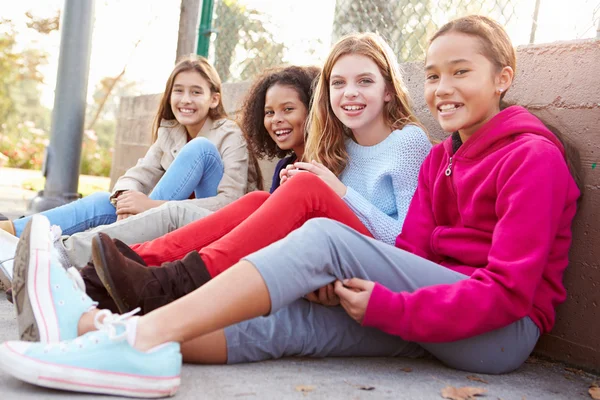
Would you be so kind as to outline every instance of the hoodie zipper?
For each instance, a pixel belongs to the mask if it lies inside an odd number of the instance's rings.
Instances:
[[[453,157],[450,157],[449,160],[448,166],[446,170],[445,169],[445,174],[447,177],[451,176],[452,172],[452,162]]]

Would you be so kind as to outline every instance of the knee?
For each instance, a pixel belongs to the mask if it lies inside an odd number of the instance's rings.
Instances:
[[[297,230],[303,234],[308,235],[312,237],[318,237],[320,241],[329,241],[331,238],[333,233],[340,228],[343,224],[331,219],[327,218],[313,218],[304,223],[302,227]]]
[[[243,196],[239,201],[243,201],[254,208],[258,208],[269,198],[270,194],[264,191],[253,191]]]
[[[194,156],[210,154],[215,156],[220,159],[220,154],[217,148],[211,141],[206,138],[202,137],[198,137],[193,139],[184,146],[180,152],[179,157],[184,156]]]
[[[306,191],[309,187],[313,191],[318,188],[323,186],[327,187],[327,184],[320,178],[316,175],[307,171],[306,173],[301,173],[296,175],[292,178],[287,180],[282,187],[290,189],[294,188],[299,190]]]

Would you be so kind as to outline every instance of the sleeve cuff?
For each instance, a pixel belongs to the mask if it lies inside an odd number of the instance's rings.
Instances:
[[[376,328],[386,332],[390,332],[392,326],[397,318],[397,316],[403,312],[403,308],[399,302],[394,299],[399,294],[392,291],[379,283],[375,283],[375,286],[369,300],[362,324],[363,326]],[[394,309],[391,309],[392,304]]]

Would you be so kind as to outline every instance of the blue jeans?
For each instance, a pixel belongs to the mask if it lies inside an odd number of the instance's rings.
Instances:
[[[193,191],[196,198],[203,198],[216,196],[218,186],[222,178],[224,169],[220,154],[215,145],[206,138],[200,137],[192,140],[184,146],[171,165],[149,195],[152,200],[183,200],[188,199]],[[110,192],[98,192],[73,202],[41,213],[47,217],[52,225],[60,226],[64,235],[71,235],[94,227],[114,223],[117,218],[116,209],[110,202]],[[13,221],[16,235],[20,236],[31,216]]]

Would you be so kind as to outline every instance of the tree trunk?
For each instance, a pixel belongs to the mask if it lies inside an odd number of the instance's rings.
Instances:
[[[181,58],[190,54],[195,54],[196,48],[196,43],[199,25],[199,13],[201,0],[181,0],[180,19],[179,24],[178,39],[176,55],[176,62],[181,59]]]

